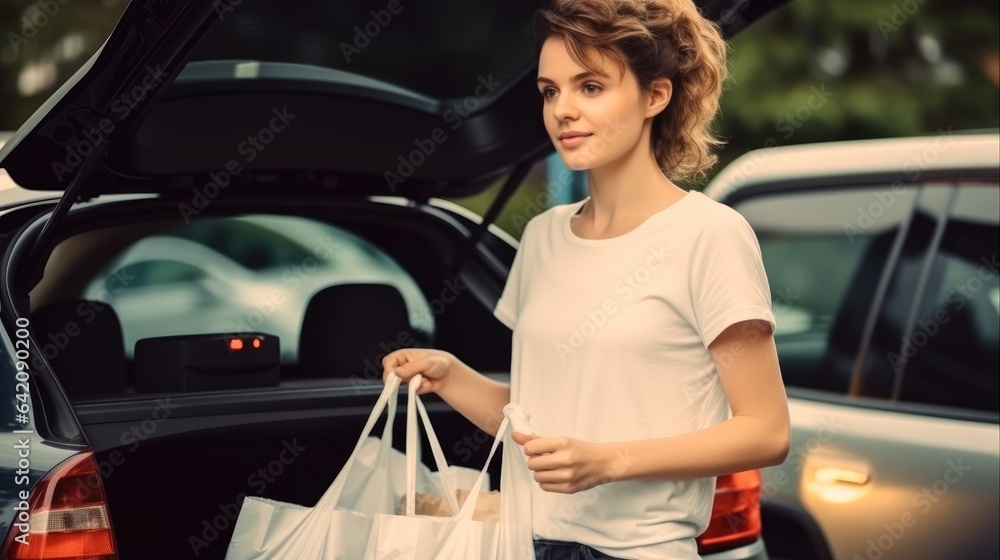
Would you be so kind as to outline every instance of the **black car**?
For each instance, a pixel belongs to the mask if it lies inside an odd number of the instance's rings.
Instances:
[[[381,386],[380,357],[395,348],[421,345],[448,350],[479,371],[505,378],[510,369],[511,332],[492,315],[515,253],[517,241],[491,223],[524,180],[554,149],[539,119],[526,119],[539,109],[530,18],[540,1],[320,2],[133,0],[101,49],[36,112],[0,150],[0,165],[20,187],[0,194],[0,311],[3,323],[0,390],[6,411],[0,421],[0,534],[6,535],[0,557],[136,559],[223,558],[243,497],[251,494],[301,504],[314,504],[344,463]],[[286,266],[288,274],[256,303],[256,311],[218,333],[164,332],[124,349],[121,314],[143,314],[143,307],[115,306],[121,291],[154,288],[148,306],[180,305],[171,285],[194,284],[210,300],[218,289],[185,264],[183,252],[140,269],[113,270],[117,258],[135,242],[155,235],[197,241],[247,266]],[[281,313],[281,301],[319,258],[338,259],[338,253],[293,253],[232,224],[247,215],[289,217],[346,230],[401,266],[420,287],[433,314],[433,332],[413,332],[406,303],[396,290],[359,269],[356,283],[338,283],[310,294],[294,364],[279,363],[280,339],[254,329],[256,315]],[[754,471],[720,478],[712,524],[698,542],[707,559],[764,558],[759,511],[760,475]],[[451,463],[482,467],[488,437],[437,398],[425,399]],[[783,2],[704,1],[703,10],[731,35]],[[444,199],[478,194],[499,183],[498,194],[482,218]],[[94,278],[108,279],[100,298],[80,298]],[[192,233],[209,220],[226,236]],[[200,322],[196,304],[189,323]]]

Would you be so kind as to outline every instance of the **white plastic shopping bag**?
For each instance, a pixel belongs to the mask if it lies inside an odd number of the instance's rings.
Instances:
[[[407,438],[403,486],[392,472],[391,431],[400,379],[391,374],[350,457],[332,484],[313,508],[256,497],[245,498],[225,559],[232,560],[534,560],[528,485],[531,481],[524,454],[511,438],[511,422],[507,416],[502,421],[485,465],[468,489],[469,496],[461,506],[450,498],[472,477],[464,476],[461,468],[448,466],[422,403],[415,392],[422,379],[419,375],[410,380],[407,413]],[[501,441],[505,443],[500,493],[500,518],[498,522],[473,520],[473,513],[483,490],[488,490],[487,469]],[[449,499],[449,506],[458,514],[448,517],[434,517],[415,514],[415,497],[419,487],[441,490]],[[418,483],[416,417],[418,413],[427,433],[439,472],[423,476],[423,483]],[[388,404],[389,415],[380,445],[372,452],[371,431]],[[406,506],[402,514],[395,514],[400,498],[405,496]],[[359,460],[363,450],[366,456],[365,463]]]

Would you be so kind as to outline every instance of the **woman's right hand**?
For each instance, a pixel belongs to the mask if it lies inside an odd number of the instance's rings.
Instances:
[[[447,379],[448,374],[456,360],[455,356],[448,352],[436,349],[420,348],[402,348],[386,355],[382,361],[383,369],[383,382],[387,380],[390,373],[394,371],[401,380],[401,385],[405,386],[409,379],[418,374],[422,375],[423,379],[417,391],[418,395],[440,391]]]

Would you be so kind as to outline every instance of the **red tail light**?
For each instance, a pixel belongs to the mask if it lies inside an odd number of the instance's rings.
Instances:
[[[698,539],[699,554],[703,554],[730,549],[752,543],[759,538],[761,531],[760,502],[761,481],[759,471],[754,470],[717,477],[716,492],[711,519],[707,529]]]
[[[101,478],[92,451],[77,454],[60,464],[42,479],[31,492],[28,502],[28,532],[16,516],[0,556],[14,560],[118,560],[114,538]]]

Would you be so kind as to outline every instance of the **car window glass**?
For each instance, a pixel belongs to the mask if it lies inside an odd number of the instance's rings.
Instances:
[[[528,221],[550,208],[559,205],[572,203],[585,199],[589,192],[585,172],[571,170],[566,167],[558,153],[553,153],[534,162],[515,193],[502,208],[493,223],[509,234],[516,240],[520,240]],[[450,197],[446,199],[470,210],[480,216],[484,216],[494,200],[508,176],[504,176],[496,181],[490,188],[473,196],[461,197]]]
[[[772,305],[777,323],[775,338],[783,378],[787,385],[843,393],[847,391],[861,333],[893,241],[915,200],[915,187],[877,186],[860,189],[814,190],[756,196],[738,203],[734,206],[748,221],[757,235],[772,294]]]
[[[1000,236],[1000,189],[995,186],[965,186],[960,191],[935,259],[933,272],[913,330],[900,351],[903,374],[898,397],[901,401],[958,407],[991,412],[1000,412],[1000,384],[997,379],[1000,368],[1000,280],[997,261]]]
[[[294,363],[298,355],[299,334],[305,310],[313,294],[331,285],[361,283],[390,284],[402,294],[414,335],[426,341],[434,337],[434,313],[416,281],[395,260],[371,242],[343,229],[308,218],[253,215],[196,221],[181,228],[161,231],[134,241],[88,282],[79,297],[107,302],[119,315],[127,356],[132,357],[136,341],[149,337],[209,333],[263,332],[279,337],[283,363]]]
[[[914,305],[922,288],[926,294],[926,286],[921,287],[927,276],[927,258],[936,242],[935,238],[946,223],[947,212],[955,197],[954,189],[951,184],[942,183],[925,184],[919,191],[914,206],[910,224],[892,273],[884,299],[880,307],[870,336],[861,350],[865,352],[862,368],[851,390],[852,394],[893,400],[905,365],[905,359],[900,357],[911,335],[907,330],[912,326]]]
[[[311,242],[320,242],[309,238],[320,234],[308,231],[316,226],[310,222],[293,218],[271,217],[260,217],[257,222],[238,219],[208,219],[199,221],[173,231],[168,235],[197,242],[252,270],[259,270],[292,265],[309,257],[312,251]]]
[[[205,271],[187,263],[169,260],[155,260],[130,264],[116,270],[111,274],[111,278],[123,278],[127,280],[122,283],[122,289],[155,286],[176,283],[191,282],[206,276]]]

